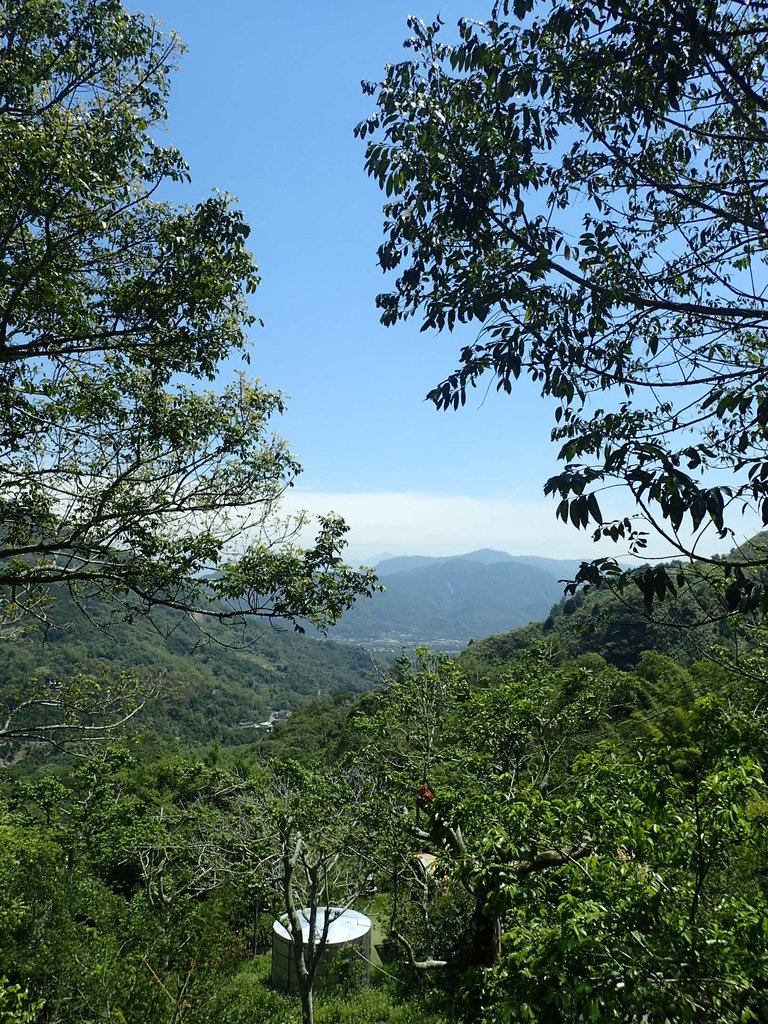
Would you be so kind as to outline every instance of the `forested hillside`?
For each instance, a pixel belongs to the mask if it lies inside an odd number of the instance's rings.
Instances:
[[[706,575],[669,564],[669,568],[689,580],[680,593],[655,601],[652,609],[647,608],[642,589],[629,578],[628,585],[618,589],[608,585],[561,599],[544,619],[512,631],[478,640],[471,646],[481,660],[504,660],[538,640],[543,640],[566,656],[589,652],[597,653],[619,668],[632,668],[645,650],[664,651],[686,666],[710,653],[714,645],[726,648],[732,658],[749,648],[756,636],[749,620],[732,615],[722,597],[725,581],[717,565]],[[637,569],[639,584],[645,569]]]
[[[6,856],[0,879],[5,921],[0,951],[9,978],[0,991],[19,1021],[87,1020],[115,1013],[130,1024],[171,1021],[299,1022],[300,1003],[268,985],[271,921],[286,911],[285,892],[303,905],[353,902],[377,922],[372,989],[359,989],[354,961],[311,992],[316,1021],[460,1022],[521,1020],[762,1020],[766,1014],[768,798],[765,782],[765,685],[715,667],[691,672],[659,652],[644,654],[634,671],[621,671],[594,654],[554,658],[547,644],[535,643],[515,656],[483,666],[475,651],[469,667],[425,651],[400,663],[380,689],[350,704],[304,704],[266,740],[236,753],[136,755],[115,743],[75,763],[5,776],[1,826]],[[415,867],[414,849],[436,858],[427,873]],[[288,864],[297,849],[304,867]],[[321,898],[312,877],[328,888]]]
[[[107,677],[123,658],[141,670],[162,668],[176,694],[137,712],[138,724],[98,749],[73,736],[77,758],[17,758],[3,775],[1,827],[8,855],[0,886],[7,926],[0,947],[8,978],[0,992],[19,1022],[98,1019],[116,1009],[126,1024],[306,1021],[301,1002],[269,986],[271,922],[287,911],[286,895],[304,906],[351,903],[374,918],[375,936],[371,989],[362,988],[354,963],[341,962],[328,981],[308,988],[314,1020],[450,1024],[534,1020],[760,1020],[768,1010],[765,990],[768,836],[766,657],[759,631],[744,618],[705,626],[720,647],[687,637],[680,608],[655,607],[663,628],[644,618],[640,588],[637,608],[600,587],[556,607],[547,620],[503,636],[477,640],[455,659],[422,649],[374,680],[353,671],[358,652],[271,632],[250,653],[205,645],[189,656],[189,624],[164,637],[141,622],[96,632],[72,607],[42,649],[49,670],[70,671],[82,663]],[[279,705],[295,701],[295,713],[260,736],[232,724],[244,707],[256,708],[261,678]],[[34,665],[34,640],[19,646],[19,666]],[[728,644],[738,632],[749,638],[736,661]],[[414,851],[434,859],[428,872],[415,865]],[[310,966],[317,953],[299,948]]]
[[[336,644],[271,626],[217,627],[210,638],[189,618],[168,612],[157,613],[152,623],[141,616],[132,622],[116,622],[99,626],[96,619],[70,601],[61,600],[51,612],[52,619],[43,638],[36,633],[10,644],[0,644],[0,705],[7,713],[21,701],[55,689],[74,674],[82,674],[105,686],[107,681],[127,672],[137,679],[137,698],[147,702],[129,725],[146,736],[178,740],[186,744],[243,743],[252,741],[255,726],[267,719],[271,711],[295,708],[300,702],[361,693],[375,685],[378,677],[377,664],[365,650]]]

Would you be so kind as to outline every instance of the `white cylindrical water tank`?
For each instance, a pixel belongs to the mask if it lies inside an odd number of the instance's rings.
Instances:
[[[332,969],[334,961],[343,950],[349,950],[360,965],[360,974],[365,985],[370,981],[371,920],[359,911],[332,906],[328,911],[330,920],[326,947],[316,973],[316,982],[321,988],[323,979]],[[274,921],[273,929],[271,981],[274,986],[288,992],[298,992],[298,978],[293,952],[293,940],[286,918]],[[303,943],[309,943],[309,927],[310,909],[304,908],[299,913],[302,924]],[[321,938],[325,920],[325,908],[318,908],[315,929],[317,938]]]

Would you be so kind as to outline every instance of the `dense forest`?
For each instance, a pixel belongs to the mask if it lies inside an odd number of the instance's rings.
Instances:
[[[132,622],[97,623],[98,605],[79,606],[63,597],[50,612],[44,638],[34,634],[0,646],[0,713],[13,716],[1,734],[12,740],[14,728],[24,737],[37,725],[66,723],[66,715],[40,705],[51,692],[66,692],[74,676],[81,691],[68,708],[73,736],[87,711],[87,702],[115,687],[115,702],[127,713],[141,709],[125,726],[151,744],[153,735],[175,740],[189,747],[206,746],[215,741],[228,745],[251,742],[273,711],[291,710],[304,701],[354,694],[371,688],[381,671],[376,659],[364,649],[333,644],[318,636],[308,637],[268,625],[249,624],[239,628],[221,626],[204,636],[191,620],[165,610],[156,613],[151,622],[141,617]],[[115,684],[122,679],[127,692],[122,704]]]
[[[18,760],[6,771],[3,789],[3,1010],[8,1021],[300,1021],[301,1003],[269,986],[271,921],[286,913],[286,885],[301,905],[354,903],[376,922],[371,989],[358,989],[359,962],[340,961],[313,996],[317,1021],[760,1020],[767,1014],[768,794],[765,784],[766,724],[764,654],[753,648],[749,675],[708,661],[686,666],[665,651],[626,650],[633,667],[620,669],[592,651],[572,654],[535,639],[512,655],[484,661],[475,644],[456,660],[423,650],[393,666],[385,681],[363,697],[304,703],[261,742],[209,747],[203,754],[159,736],[152,748],[119,740],[40,763]],[[303,856],[293,871],[285,867],[300,846]],[[435,857],[426,871],[419,866],[425,852]]]

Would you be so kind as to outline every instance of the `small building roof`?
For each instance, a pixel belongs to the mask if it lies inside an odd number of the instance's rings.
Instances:
[[[329,907],[330,921],[328,935],[328,943],[334,945],[352,941],[366,934],[371,929],[371,921],[367,916],[357,911],[340,907]],[[292,937],[285,919],[274,920],[273,931],[281,937],[292,942]],[[309,941],[309,928],[310,908],[303,908],[299,912],[302,923],[302,935],[305,942]],[[325,908],[318,908],[315,928],[318,939],[322,934],[325,918]]]

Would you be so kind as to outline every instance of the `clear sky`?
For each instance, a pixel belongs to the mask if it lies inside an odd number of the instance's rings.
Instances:
[[[589,536],[554,521],[555,502],[542,498],[543,482],[558,468],[549,438],[553,407],[526,381],[509,397],[480,393],[458,413],[437,413],[423,396],[455,367],[462,336],[420,334],[416,323],[385,329],[379,325],[374,296],[386,286],[375,256],[381,236],[381,194],[363,171],[364,145],[353,137],[353,126],[373,111],[372,99],[361,94],[360,79],[379,80],[385,64],[405,58],[406,19],[410,12],[431,20],[439,10],[449,30],[461,16],[485,18],[492,0],[416,0],[417,7],[397,0],[296,0],[281,13],[262,0],[148,0],[141,8],[177,31],[188,48],[172,86],[168,135],[191,165],[192,185],[184,197],[189,203],[217,188],[237,196],[252,230],[250,241],[264,280],[252,303],[266,327],[255,332],[250,371],[290,398],[288,411],[277,426],[299,455],[305,469],[288,501],[313,512],[338,511],[352,526],[349,553],[353,561],[369,560],[381,553],[453,554],[481,547],[501,548],[515,554],[594,557],[598,553]]]

